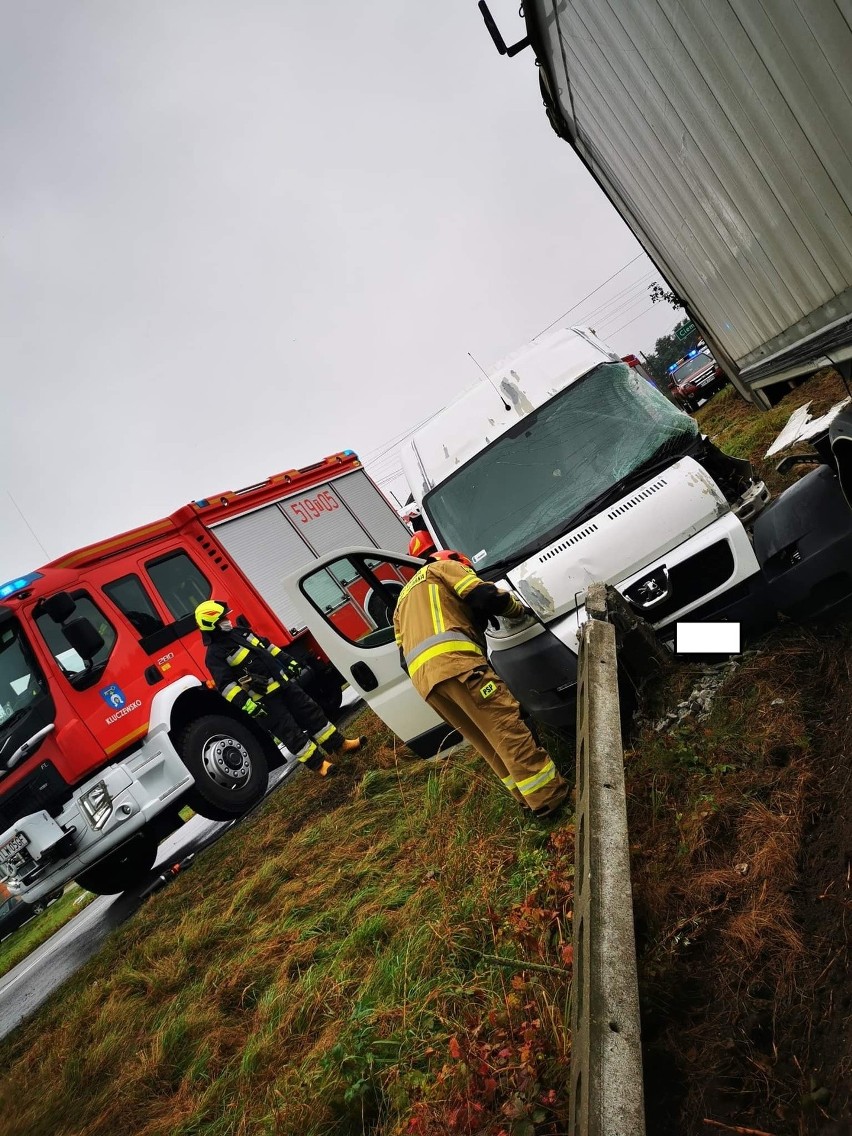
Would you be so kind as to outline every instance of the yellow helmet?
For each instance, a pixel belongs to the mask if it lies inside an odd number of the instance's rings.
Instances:
[[[195,620],[200,631],[207,632],[213,632],[221,620],[229,610],[228,605],[223,602],[210,599],[198,605],[195,610]]]

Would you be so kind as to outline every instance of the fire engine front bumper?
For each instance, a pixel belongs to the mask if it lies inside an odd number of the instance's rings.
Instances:
[[[105,770],[80,787],[59,815],[54,818],[43,810],[20,819],[0,837],[0,876],[12,894],[24,896],[30,904],[73,879],[126,841],[185,792],[194,781],[164,733],[150,736],[143,746],[124,762]]]

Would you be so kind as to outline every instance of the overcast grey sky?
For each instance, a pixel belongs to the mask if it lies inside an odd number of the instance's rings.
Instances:
[[[0,367],[3,413],[0,458],[0,582],[83,544],[169,513],[191,499],[251,483],[347,447],[355,449],[391,489],[397,459],[388,444],[478,378],[469,351],[486,367],[529,339],[642,251],[574,155],[553,133],[542,109],[531,51],[510,60],[497,56],[473,0],[381,0],[311,4],[256,0],[0,0]],[[658,276],[643,255],[564,322],[589,322],[617,351],[648,350],[679,314],[648,302],[645,284]],[[523,34],[515,0],[494,0],[491,6],[508,39]]]

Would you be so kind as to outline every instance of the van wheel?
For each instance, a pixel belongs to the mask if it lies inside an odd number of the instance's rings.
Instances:
[[[320,673],[312,673],[306,682],[299,684],[308,696],[319,706],[332,723],[340,711],[343,693],[342,686],[343,681],[338,671],[330,669]]]
[[[81,888],[98,895],[113,895],[137,886],[145,881],[156,859],[158,843],[152,834],[143,830],[91,868],[80,874],[75,881]]]
[[[195,779],[195,784],[187,796],[187,802],[200,815],[213,820],[231,820],[241,815],[264,797],[268,783],[268,765],[261,743],[247,726],[223,715],[206,715],[189,724],[178,737],[176,747],[183,761]]]
[[[332,680],[326,682],[320,689],[319,693],[318,704],[332,723],[340,712],[343,692],[339,683]]]

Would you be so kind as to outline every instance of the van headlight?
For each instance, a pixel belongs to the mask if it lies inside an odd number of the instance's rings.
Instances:
[[[496,629],[490,624],[487,630],[488,639],[499,639],[512,637],[523,631],[525,631],[539,622],[532,616],[523,616],[520,618],[511,620],[502,617],[498,617],[498,626]]]
[[[102,828],[113,812],[113,804],[104,780],[100,780],[78,798],[80,806],[92,828],[98,830]]]

